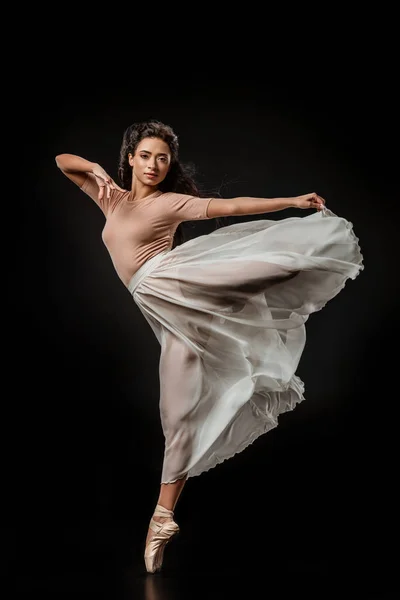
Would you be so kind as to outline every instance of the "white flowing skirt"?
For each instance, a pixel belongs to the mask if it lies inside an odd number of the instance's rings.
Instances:
[[[279,414],[292,410],[303,399],[304,385],[296,373],[306,340],[305,324],[310,314],[319,310],[342,290],[348,278],[355,279],[363,268],[363,258],[352,223],[326,209],[306,216],[272,220],[258,220],[226,226],[188,241],[170,251],[165,251],[148,260],[134,275],[128,285],[134,300],[153,330],[161,346],[159,373],[161,423],[166,440],[161,483],[173,482],[184,476],[196,476],[240,452],[261,435],[277,426]]]

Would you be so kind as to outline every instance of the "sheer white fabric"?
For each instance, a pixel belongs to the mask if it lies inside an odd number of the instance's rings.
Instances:
[[[184,476],[196,476],[243,450],[257,438],[277,425],[280,414],[291,410],[304,399],[304,385],[296,373],[306,340],[305,324],[310,314],[319,310],[342,290],[348,278],[355,279],[363,268],[363,259],[352,223],[326,209],[309,215],[275,220],[259,220],[231,225],[188,241],[147,261],[132,278],[128,286],[133,298],[151,327],[161,346],[160,363],[160,412],[165,441],[165,450],[161,483],[172,482]]]

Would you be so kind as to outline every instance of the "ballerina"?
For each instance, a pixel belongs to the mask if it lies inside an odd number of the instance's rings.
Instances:
[[[56,162],[61,171],[97,204],[105,216],[102,238],[118,275],[152,329],[160,344],[160,414],[165,442],[159,497],[149,524],[144,556],[147,571],[153,573],[161,570],[165,546],[180,530],[173,517],[177,501],[188,478],[205,472],[244,449],[261,435],[277,426],[279,415],[292,409],[304,399],[304,384],[295,373],[305,345],[305,324],[310,315],[322,308],[341,291],[349,278],[355,279],[364,266],[359,244],[351,223],[327,209],[324,199],[316,193],[273,199],[248,197],[222,198],[202,197],[191,175],[178,159],[178,138],[171,127],[157,121],[131,124],[123,134],[118,170],[120,187],[99,164],[72,154],[57,155]],[[185,241],[182,225],[187,221],[258,215],[291,208],[315,209],[311,215],[273,220],[262,219],[222,226],[208,234]]]

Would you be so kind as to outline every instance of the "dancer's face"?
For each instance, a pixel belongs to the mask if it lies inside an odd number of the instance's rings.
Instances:
[[[171,161],[171,152],[167,143],[158,138],[145,137],[138,145],[134,155],[128,153],[129,163],[133,168],[133,175],[144,185],[157,187],[165,178],[169,169]]]

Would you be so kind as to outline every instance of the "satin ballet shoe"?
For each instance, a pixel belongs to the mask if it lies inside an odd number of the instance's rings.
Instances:
[[[149,540],[145,548],[144,557],[147,572],[154,573],[161,570],[165,546],[169,541],[179,533],[179,526],[173,520],[162,522],[157,522],[151,517],[149,527],[154,533],[153,537]],[[158,504],[157,503],[153,516],[165,517],[169,517],[173,519],[174,512],[170,510]]]

